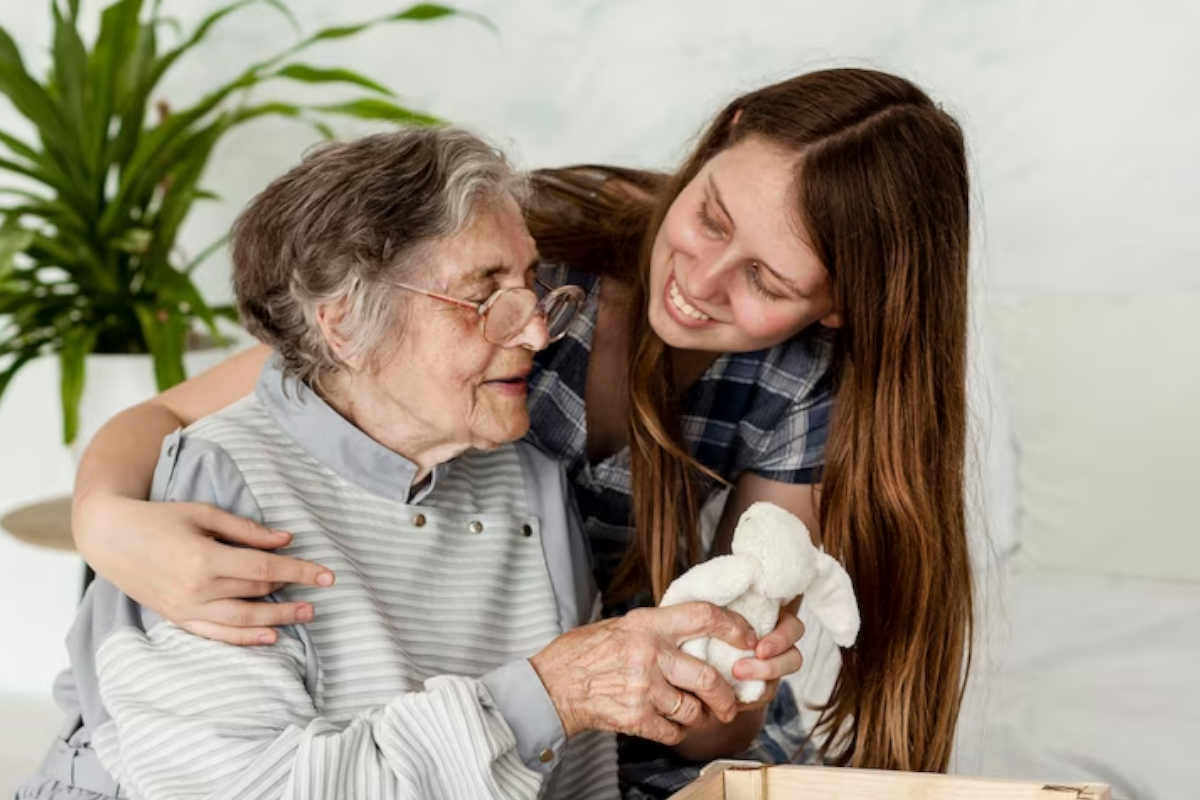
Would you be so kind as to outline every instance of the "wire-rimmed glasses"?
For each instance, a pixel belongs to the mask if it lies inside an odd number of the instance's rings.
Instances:
[[[540,313],[546,321],[548,342],[554,342],[563,337],[582,304],[586,294],[579,286],[567,285],[552,289],[539,281],[541,286],[549,291],[539,299],[534,290],[523,287],[500,288],[481,303],[456,298],[397,281],[391,285],[436,299],[474,310],[479,314],[483,336],[489,343],[509,347],[536,314]]]

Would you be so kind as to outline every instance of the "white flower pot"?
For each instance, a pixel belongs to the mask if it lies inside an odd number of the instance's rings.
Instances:
[[[150,355],[92,354],[86,360],[84,389],[79,408],[79,424],[77,436],[69,447],[72,459],[77,464],[88,444],[100,427],[119,411],[150,398],[158,393],[152,361]],[[217,364],[233,353],[233,347],[214,347],[187,351],[184,357],[185,371],[190,378]]]

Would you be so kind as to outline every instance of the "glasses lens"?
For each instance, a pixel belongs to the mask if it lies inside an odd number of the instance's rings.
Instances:
[[[542,305],[546,320],[548,337],[552,341],[557,339],[564,335],[575,317],[579,307],[579,299],[575,294],[563,292],[550,295],[543,299]]]
[[[512,340],[526,326],[533,313],[538,300],[532,291],[521,289],[509,289],[501,292],[486,313],[484,327],[484,336],[490,342],[503,345]]]

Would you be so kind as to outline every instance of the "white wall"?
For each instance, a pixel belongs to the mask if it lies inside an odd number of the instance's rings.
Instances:
[[[978,342],[1005,357],[1020,346],[1017,368],[999,373],[980,355],[973,395],[982,433],[980,469],[989,531],[1002,550],[1009,547],[1018,521],[1049,535],[1075,536],[1081,520],[1103,526],[1108,505],[1126,501],[1112,486],[1161,485],[1152,473],[1158,452],[1170,452],[1171,475],[1200,473],[1196,431],[1172,427],[1161,436],[1126,431],[1112,442],[1105,423],[1120,412],[1150,425],[1134,391],[1120,394],[1118,408],[1104,390],[1159,373],[1165,387],[1181,387],[1164,415],[1179,426],[1200,400],[1200,386],[1170,376],[1195,373],[1195,363],[1154,361],[1169,338],[1200,339],[1200,321],[1183,311],[1200,290],[1195,222],[1200,216],[1199,57],[1193,44],[1200,13],[1193,3],[1041,2],[818,2],[614,0],[599,2],[465,0],[497,24],[499,36],[467,20],[392,27],[313,51],[304,61],[351,66],[395,88],[410,103],[488,134],[528,166],[597,161],[669,168],[710,114],[735,93],[809,68],[867,64],[913,77],[963,123],[973,159],[978,231],[975,250]],[[0,660],[0,692],[40,693],[61,657],[53,646],[67,622],[77,569],[71,559],[35,553],[0,537],[0,620],[12,655]],[[0,405],[0,507],[68,490],[70,467],[57,448],[53,369],[30,368]],[[312,134],[294,123],[267,119],[226,138],[206,181],[226,202],[198,207],[184,232],[184,245],[194,252],[224,230],[247,197],[297,160]],[[210,44],[170,74],[162,94],[176,108],[292,36],[278,15],[266,8],[246,12],[217,28]],[[1104,340],[1120,352],[1092,348],[1088,340],[1055,349],[1037,336],[1058,313],[1058,298],[1128,298],[1137,304],[1138,331]],[[0,19],[38,69],[44,68],[48,26],[37,4],[5,4]],[[395,2],[293,0],[290,4],[306,28],[395,10]],[[1015,487],[1012,439],[1036,444],[1047,424],[1064,434],[1054,451]],[[1181,484],[1168,487],[1173,518],[1154,519],[1161,558],[1186,545]],[[1044,489],[1032,502],[1053,505],[1056,492],[1093,492],[1095,500],[1065,517],[1022,505],[1031,487]],[[200,274],[201,285],[215,301],[229,298],[226,261],[217,257]],[[1093,485],[1058,487],[1056,467],[1086,472],[1098,464],[1115,465]],[[218,3],[174,0],[167,5],[188,25]],[[1120,322],[1120,307],[1103,315],[1091,305],[1079,324]],[[1067,366],[1093,378],[1090,382],[1049,380]],[[1150,519],[1165,501],[1152,493],[1137,496]],[[1176,297],[1170,321],[1151,313],[1160,300]],[[1088,414],[1045,415],[1073,404],[1089,407]],[[12,109],[0,103],[0,128],[15,125]],[[1051,548],[1050,566],[1064,566],[1061,548]],[[1038,352],[1044,356],[1031,371],[1019,368]],[[341,124],[347,135],[367,128]]]

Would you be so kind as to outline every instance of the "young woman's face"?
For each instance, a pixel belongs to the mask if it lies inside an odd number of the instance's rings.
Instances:
[[[655,238],[651,257],[649,291],[649,322],[657,334],[671,347],[712,352],[745,352],[775,346],[816,321],[834,328],[841,323],[833,304],[830,278],[797,222],[794,182],[797,156],[754,136],[714,156],[674,200]]]

